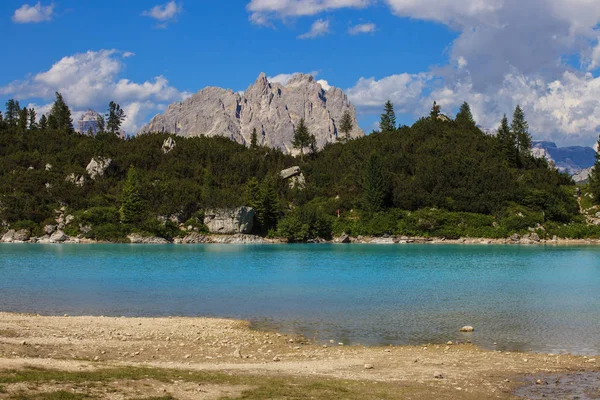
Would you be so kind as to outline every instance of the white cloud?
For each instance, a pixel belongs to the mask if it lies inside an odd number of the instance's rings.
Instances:
[[[318,82],[325,91],[328,91],[331,87],[328,82],[327,80],[322,80],[324,79],[316,81]]]
[[[135,133],[148,116],[164,109],[168,103],[181,100],[190,95],[169,85],[167,79],[161,76],[142,82],[135,82],[119,77],[124,68],[123,59],[133,54],[109,49],[76,54],[62,58],[48,69],[22,81],[15,81],[0,88],[0,95],[12,96],[18,99],[38,99],[48,102],[52,101],[56,90],[62,94],[75,115],[91,108],[99,112],[104,112],[109,102],[114,101],[122,105],[128,117],[124,124],[124,129],[129,133]]]
[[[297,37],[300,39],[313,39],[318,37],[327,35],[330,31],[329,26],[330,28],[330,22],[327,20],[323,20],[321,19],[316,21],[312,24],[311,29],[307,32]]]
[[[293,76],[299,74],[304,74],[301,72],[295,72],[291,73],[282,73],[271,77],[267,77],[267,80],[272,83],[279,83],[285,86]],[[308,73],[308,74],[314,77],[316,77],[319,73],[319,71],[312,71]]]
[[[280,19],[289,17],[310,16],[329,11],[345,8],[364,8],[371,4],[375,0],[251,0],[246,8],[250,14],[250,19],[253,23],[260,24],[268,24],[271,19],[278,18]]]
[[[32,6],[25,4],[16,10],[15,11],[12,17],[12,21],[16,23],[36,23],[45,21],[49,21],[52,19],[54,11],[54,5],[52,2],[50,5],[44,6],[39,2]]]
[[[363,24],[359,24],[349,28],[348,33],[351,35],[355,35],[367,33],[372,33],[376,31],[376,25],[373,23],[365,23]]]
[[[143,12],[142,15],[150,17],[162,22],[174,20],[182,11],[182,7],[181,4],[177,4],[175,0],[169,2],[161,5],[157,5],[153,7],[149,10]],[[161,27],[165,24],[158,26],[162,26]]]

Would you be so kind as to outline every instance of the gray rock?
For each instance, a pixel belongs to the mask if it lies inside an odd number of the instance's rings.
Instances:
[[[162,147],[162,150],[164,154],[168,154],[170,152],[176,147],[176,143],[174,139],[171,137],[168,138],[164,140]]]
[[[306,185],[306,181],[304,176],[301,172],[300,174],[291,178],[289,182],[289,187],[292,189],[297,189],[302,190],[304,189]]]
[[[181,243],[186,244],[195,244],[206,243],[208,239],[205,235],[202,235],[196,232],[192,232],[183,238]]]
[[[55,231],[50,237],[50,241],[54,243],[61,243],[66,241],[70,239],[63,231],[59,230]]]
[[[346,234],[342,234],[342,235],[334,239],[334,242],[337,243],[342,243],[346,244],[351,242],[350,236]]]
[[[282,170],[280,173],[281,178],[285,180],[301,174],[301,170],[299,166],[294,166],[287,169]]]
[[[249,233],[252,231],[255,213],[254,209],[250,207],[240,207],[233,209],[224,209],[208,210],[205,212],[204,223],[209,229],[211,233],[227,234],[244,233]]]
[[[132,234],[127,236],[130,241],[130,243],[135,244],[167,244],[169,243],[166,239],[158,237],[151,237],[143,236],[139,234]]]
[[[73,173],[72,173],[66,177],[65,181],[73,184],[77,186],[81,187],[84,185],[85,181],[85,177],[82,175],[77,175]]]
[[[1,241],[4,243],[11,243],[14,241],[14,237],[16,232],[14,229],[10,229],[12,230],[8,230],[2,237]]]
[[[513,242],[517,242],[521,239],[520,235],[515,233],[516,234],[514,234],[510,236],[510,240],[515,241]]]
[[[465,326],[460,329],[460,332],[474,332],[474,328],[471,326]]]
[[[49,163],[45,165],[45,169],[46,171],[50,171],[53,167],[51,163],[50,165]]]
[[[47,235],[51,235],[56,229],[57,228],[56,225],[46,225],[43,230]]]
[[[303,116],[310,132],[315,135],[318,149],[322,148],[325,144],[337,141],[339,124],[345,111],[350,112],[353,120],[353,130],[349,133],[351,138],[363,137],[364,133],[357,124],[355,110],[342,90],[333,87],[326,90],[310,75],[300,74],[294,75],[285,86],[279,83],[269,82],[265,74],[261,73],[257,80],[244,93],[236,93],[231,90],[213,87],[207,87],[182,102],[171,104],[163,114],[155,116],[139,133],[166,132],[184,136],[224,136],[243,144],[249,144],[254,128],[258,133],[259,144],[281,149],[285,152],[293,152],[292,141],[295,127]]]
[[[14,237],[13,235],[13,240],[19,242],[24,242],[29,240],[31,235],[30,231],[27,229],[22,229],[20,230],[15,232]]]
[[[538,234],[534,232],[529,235],[530,240],[534,241],[535,242],[540,242],[541,240]]]
[[[112,165],[112,159],[108,158],[98,157],[94,157],[87,166],[86,170],[91,179],[94,180],[104,175]]]

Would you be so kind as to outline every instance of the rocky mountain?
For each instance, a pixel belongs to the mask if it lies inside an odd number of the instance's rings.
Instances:
[[[578,179],[584,176],[584,181],[595,162],[596,151],[593,147],[581,146],[559,147],[553,142],[543,141],[534,141],[532,145],[532,152],[535,157],[544,158],[551,162],[560,170],[568,173]]]
[[[159,132],[168,132],[183,136],[225,136],[243,144],[249,144],[253,129],[257,130],[259,144],[281,149],[285,152],[293,152],[292,141],[295,127],[303,116],[311,133],[315,135],[318,147],[322,148],[327,143],[335,142],[341,133],[339,127],[343,113],[349,110],[353,121],[353,129],[349,135],[353,138],[364,136],[356,120],[356,111],[342,90],[334,87],[325,90],[311,75],[295,74],[286,85],[269,81],[263,72],[256,81],[243,93],[236,93],[231,90],[213,87],[203,89],[184,101],[170,105],[164,114],[155,116],[149,123],[141,129],[140,133]]]

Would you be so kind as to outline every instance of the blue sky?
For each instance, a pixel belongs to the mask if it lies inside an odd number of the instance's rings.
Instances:
[[[123,104],[129,116],[125,128],[131,133],[171,102],[178,101],[206,86],[219,86],[244,91],[262,71],[274,80],[285,82],[286,75],[296,72],[315,73],[317,78],[344,89],[359,112],[359,123],[367,132],[373,128],[385,100],[392,99],[402,122],[409,124],[428,111],[434,99],[442,105],[442,110],[452,115],[463,100],[469,101],[480,126],[494,130],[503,113],[510,114],[518,103],[525,109],[534,138],[555,140],[560,144],[594,144],[600,127],[600,84],[599,7],[588,0],[506,0],[300,0],[157,1],[65,0],[34,2],[3,0],[0,5],[0,33],[3,40],[4,62],[0,63],[0,102],[13,97],[44,112],[57,89],[63,94],[76,115],[89,107],[102,111],[111,99]]]

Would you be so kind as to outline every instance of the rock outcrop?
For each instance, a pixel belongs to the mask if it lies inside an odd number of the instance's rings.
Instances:
[[[591,167],[589,168],[583,169],[575,173],[572,177],[575,183],[584,183],[588,181],[591,174],[594,168],[595,167]]]
[[[112,165],[112,159],[108,158],[98,157],[94,157],[87,166],[86,170],[91,179],[94,180],[104,175],[109,169]]]
[[[298,166],[293,167],[280,171],[280,175],[283,180],[288,180],[289,187],[293,189],[295,188],[300,189],[304,189],[306,184],[305,178]]]
[[[537,158],[544,158],[562,172],[566,172],[570,175],[574,176],[583,171],[590,169],[595,164],[596,149],[591,147],[581,146],[559,147],[554,142],[542,141],[534,141],[532,145],[532,155]],[[582,179],[578,177],[579,181],[585,181],[587,178]]]
[[[130,243],[135,244],[170,244],[168,243],[170,242],[163,238],[150,236],[143,236],[139,234],[131,234],[126,237],[130,240]]]
[[[168,154],[170,152],[176,147],[176,143],[174,139],[172,137],[168,137],[163,143],[162,147],[162,151],[164,154]]]
[[[265,74],[261,73],[257,80],[244,93],[236,93],[231,90],[213,87],[207,87],[184,101],[170,105],[164,114],[155,116],[139,133],[166,132],[184,136],[224,136],[243,144],[250,144],[253,129],[257,131],[259,144],[281,149],[285,152],[293,152],[292,140],[296,126],[303,117],[309,130],[315,136],[318,149],[328,143],[335,142],[341,133],[339,127],[343,114],[347,111],[352,115],[353,129],[349,135],[353,138],[364,136],[364,132],[358,126],[355,109],[341,89],[332,87],[325,90],[311,75],[299,74],[294,75],[285,86],[279,83],[269,82]]]
[[[211,233],[225,234],[250,233],[253,227],[255,211],[252,207],[239,207],[234,209],[223,209],[209,210],[205,211],[204,223],[208,228]]]

